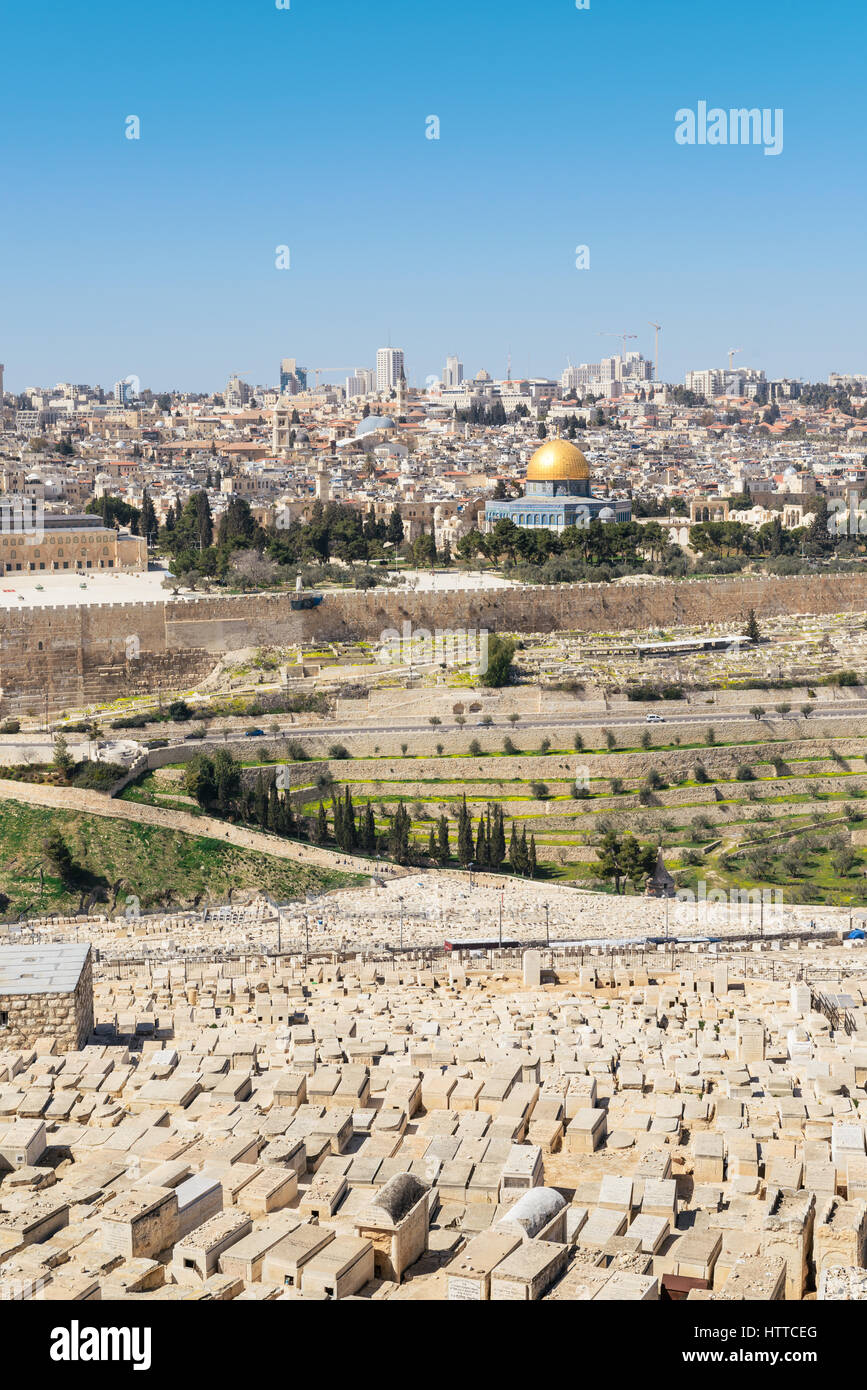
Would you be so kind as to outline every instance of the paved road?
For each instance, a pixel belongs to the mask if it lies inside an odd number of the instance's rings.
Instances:
[[[431,732],[432,727],[443,732],[477,730],[483,727],[506,733],[520,732],[529,729],[604,727],[646,726],[645,716],[624,716],[612,710],[606,714],[565,716],[523,715],[514,726],[505,718],[495,719],[490,726],[482,726],[479,720],[468,719],[464,726],[444,720],[439,726],[431,726],[428,721],[400,723],[393,720],[347,725],[327,723],[312,725],[294,724],[266,737],[301,737],[319,734],[336,735],[354,735],[392,732],[396,733]],[[663,715],[663,723],[671,724],[691,723],[705,725],[724,722],[747,722],[761,729],[800,718],[796,710],[786,716],[769,713],[765,718],[757,720],[747,710],[728,711],[715,706],[699,711]],[[867,701],[841,701],[827,708],[816,708],[804,722],[808,726],[815,719],[845,717],[861,713],[867,720]],[[228,732],[225,737],[236,738],[243,735],[242,731]],[[250,739],[251,746],[258,740]]]

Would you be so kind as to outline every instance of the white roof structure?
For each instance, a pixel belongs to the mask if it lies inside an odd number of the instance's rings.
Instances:
[[[0,947],[0,996],[16,994],[70,993],[75,990],[85,965],[90,948],[89,944],[52,945]]]

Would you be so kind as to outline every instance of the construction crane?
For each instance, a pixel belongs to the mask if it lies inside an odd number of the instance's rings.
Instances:
[[[728,370],[731,372],[733,368],[733,356],[738,353],[742,352],[744,350],[741,348],[737,348],[729,351],[728,356]]]
[[[599,333],[598,336],[613,336],[622,339],[622,360],[625,361],[626,351],[625,344],[627,339],[637,339],[638,334],[622,333]]]
[[[661,330],[661,325],[652,321],[648,321],[650,326],[655,329],[654,369],[654,379],[659,381],[659,362],[658,347],[659,333]]]
[[[335,367],[317,368],[313,369],[316,378],[315,387],[318,391],[319,382],[319,378],[322,373],[343,372],[350,372],[354,373],[356,369],[355,366],[345,367],[339,366]]]

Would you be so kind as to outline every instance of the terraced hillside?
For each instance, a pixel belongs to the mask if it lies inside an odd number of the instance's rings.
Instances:
[[[859,903],[865,899],[867,824],[867,734],[860,719],[825,721],[779,717],[709,725],[678,722],[659,725],[579,729],[566,735],[561,725],[543,734],[513,726],[509,734],[489,728],[444,733],[433,755],[369,755],[375,735],[355,736],[330,757],[319,755],[313,741],[290,768],[294,809],[315,820],[320,802],[330,814],[332,798],[350,788],[356,810],[371,806],[378,836],[386,834],[399,804],[409,812],[413,845],[423,858],[441,817],[448,819],[451,856],[457,853],[457,821],[464,796],[475,827],[490,804],[501,806],[507,827],[535,838],[540,874],[613,891],[613,883],[602,876],[598,847],[607,829],[631,834],[644,844],[661,845],[667,865],[682,887],[705,881],[708,887],[779,887],[789,902]],[[183,803],[182,766],[177,764],[152,773],[125,795],[164,805]],[[275,763],[285,760],[286,749],[274,744],[244,768],[244,779],[272,781]]]

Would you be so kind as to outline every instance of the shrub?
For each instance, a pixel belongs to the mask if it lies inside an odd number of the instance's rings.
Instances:
[[[192,717],[193,712],[185,700],[182,699],[171,702],[168,707],[167,712],[169,719],[176,721],[185,721]]]
[[[473,739],[469,746],[469,750],[470,754],[477,757],[482,756],[483,752],[482,747],[478,739]]]
[[[513,755],[519,753],[519,750],[511,739],[507,736],[503,742],[503,752],[508,755]]]
[[[548,799],[550,792],[546,782],[539,780],[533,780],[531,783],[531,791],[534,799],[541,800]]]
[[[133,715],[120,717],[110,722],[110,727],[115,729],[134,728],[141,728],[152,722],[159,722],[159,716],[155,714],[151,715],[141,713]]]
[[[123,773],[123,768],[116,764],[106,764],[92,761],[85,759],[75,765],[70,778],[72,785],[79,788],[98,790],[104,790],[112,786]]]
[[[20,720],[12,718],[5,721],[0,726],[0,733],[5,734],[15,734],[20,732]]]
[[[754,781],[755,775],[751,767],[745,764],[741,764],[737,766],[736,775],[736,780],[743,782]]]
[[[297,761],[308,761],[309,755],[303,744],[299,741],[294,739],[289,739],[284,745],[286,760]]]
[[[695,781],[702,784],[709,782],[710,778],[706,769],[702,763],[698,762],[694,767],[693,772],[693,776]]]
[[[345,745],[339,743],[330,746],[328,754],[330,759],[337,760],[344,760],[349,758],[350,754]]]

